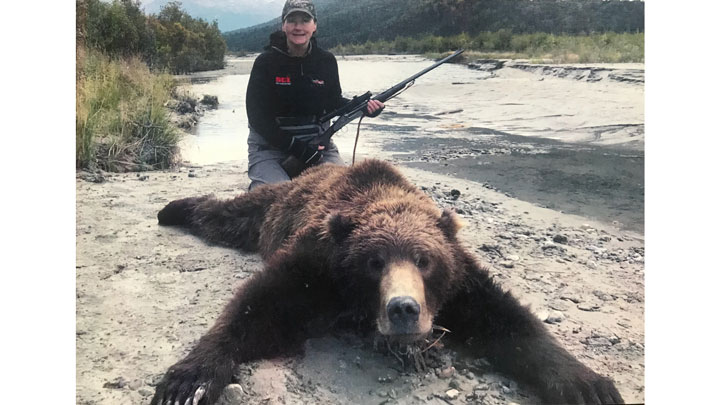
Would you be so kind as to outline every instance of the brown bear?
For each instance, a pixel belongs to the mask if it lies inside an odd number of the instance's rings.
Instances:
[[[351,167],[324,165],[308,169],[306,173],[290,182],[263,186],[230,200],[220,201],[208,196],[174,200],[158,213],[159,224],[184,226],[206,240],[252,252],[260,251],[266,267],[246,282],[223,311],[215,324],[184,359],[171,367],[156,388],[152,404],[214,403],[231,379],[235,366],[244,362],[298,352],[307,337],[316,335],[322,324],[327,330],[349,324],[366,331],[375,331],[389,339],[405,343],[425,339],[436,324],[451,330],[449,337],[468,344],[473,352],[490,360],[497,370],[533,388],[547,403],[619,403],[623,401],[612,381],[594,372],[563,349],[531,312],[493,282],[486,268],[479,265],[457,238],[459,223],[455,213],[440,208],[385,161],[369,160]],[[337,319],[352,319],[344,323]]]

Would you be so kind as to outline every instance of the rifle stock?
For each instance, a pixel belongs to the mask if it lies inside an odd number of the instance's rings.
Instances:
[[[281,163],[281,167],[283,168],[290,178],[297,177],[305,168],[304,163],[299,159],[294,156],[290,155]]]

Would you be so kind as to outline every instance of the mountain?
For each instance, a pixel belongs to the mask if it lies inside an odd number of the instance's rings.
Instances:
[[[442,36],[453,35],[465,32],[472,34],[484,31],[495,31],[506,29],[519,33],[536,32],[558,33],[627,32],[644,31],[644,2],[621,0],[392,0],[315,0],[318,17],[318,41],[324,48],[331,48],[339,44],[362,43],[367,41],[392,40],[399,36],[416,36],[429,34]],[[279,17],[251,27],[225,32],[223,36],[229,49],[236,51],[259,51],[267,44],[269,34],[281,27]]]
[[[217,20],[219,29],[223,32],[240,28],[253,26],[271,19],[280,13],[285,0],[235,0],[231,1],[221,0],[181,0],[181,8],[195,18],[200,18],[210,22]],[[156,14],[172,0],[140,0],[143,10],[149,14]]]

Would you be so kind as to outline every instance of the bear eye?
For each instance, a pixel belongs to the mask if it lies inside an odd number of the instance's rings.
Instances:
[[[378,257],[374,257],[370,259],[369,258],[368,265],[373,269],[378,270],[382,270],[385,266],[385,262],[382,258]]]
[[[425,268],[427,267],[429,263],[429,259],[424,255],[418,255],[416,259],[416,266],[421,269]]]

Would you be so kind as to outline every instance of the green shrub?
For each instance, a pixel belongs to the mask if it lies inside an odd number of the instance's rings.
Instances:
[[[142,170],[153,168],[166,168],[170,166],[176,153],[179,134],[169,119],[169,111],[163,106],[171,97],[171,92],[175,85],[173,77],[167,74],[152,74],[144,62],[137,57],[122,59],[113,59],[96,50],[79,51],[78,61],[79,65],[76,92],[76,167],[114,171]]]
[[[368,41],[361,44],[342,44],[331,50],[342,55],[350,54],[395,53],[424,54],[439,54],[461,48],[481,54],[485,57],[545,60],[550,60],[557,63],[576,63],[607,62],[611,63],[644,61],[644,33],[606,33],[586,35],[559,35],[544,33],[514,34],[509,30],[500,30],[496,32],[482,32],[475,35],[464,33],[457,35],[444,37],[427,35],[415,38],[409,37],[397,37],[392,41]]]

